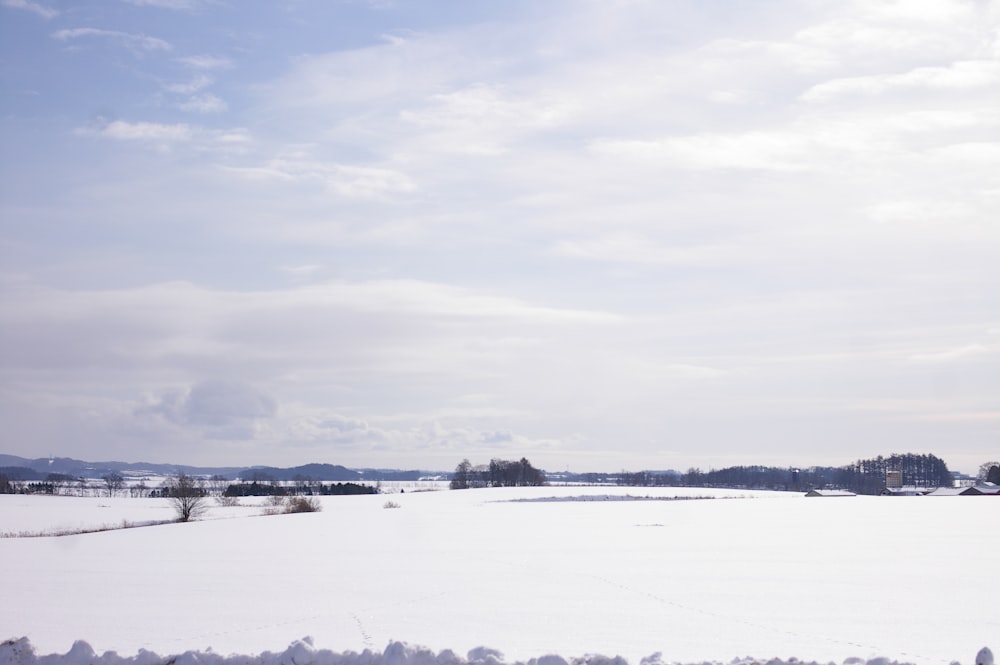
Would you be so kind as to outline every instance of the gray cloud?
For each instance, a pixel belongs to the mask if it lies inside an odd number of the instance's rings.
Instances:
[[[256,422],[273,418],[278,413],[277,403],[274,398],[245,382],[230,380],[212,379],[199,382],[182,392],[167,392],[158,399],[137,409],[137,415],[159,415],[176,426],[204,428],[210,436],[223,439],[246,439],[254,436]]]

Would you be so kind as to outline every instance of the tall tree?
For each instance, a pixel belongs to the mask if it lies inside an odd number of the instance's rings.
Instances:
[[[205,512],[208,506],[207,501],[207,496],[201,481],[185,474],[181,471],[177,476],[167,479],[164,484],[164,494],[173,504],[179,522],[186,522],[196,518]]]
[[[472,466],[468,459],[464,459],[457,465],[450,484],[450,489],[469,489],[470,474]]]

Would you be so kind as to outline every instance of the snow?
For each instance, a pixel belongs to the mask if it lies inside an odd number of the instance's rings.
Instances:
[[[1000,617],[987,609],[1000,592],[996,564],[1000,533],[996,527],[1000,503],[988,497],[858,497],[851,501],[803,500],[803,494],[704,490],[548,487],[405,493],[390,496],[399,508],[385,509],[386,495],[322,497],[323,512],[262,517],[263,502],[232,508],[212,507],[204,521],[56,537],[0,539],[0,556],[5,574],[0,637],[14,640],[0,648],[0,663],[41,663],[55,653],[61,662],[162,663],[157,654],[182,654],[175,662],[327,662],[342,665],[451,665],[497,661],[560,665],[591,653],[622,658],[632,664],[770,661],[865,662],[878,658],[924,665],[973,662],[974,653],[1000,636]],[[0,496],[0,533],[170,519],[168,502],[156,499]],[[710,493],[727,499],[675,501],[635,500]]]

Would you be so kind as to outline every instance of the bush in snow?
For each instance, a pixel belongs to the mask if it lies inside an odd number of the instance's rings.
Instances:
[[[285,501],[284,510],[285,513],[293,513],[318,512],[322,510],[322,505],[315,497],[296,496],[290,497]]]
[[[270,506],[265,510],[265,515],[273,515],[299,513],[314,512],[318,512],[322,510],[322,505],[317,498],[304,496],[282,497],[271,497],[269,502]]]

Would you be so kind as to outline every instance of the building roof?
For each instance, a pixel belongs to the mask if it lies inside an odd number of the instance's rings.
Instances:
[[[1000,487],[993,485],[976,485],[978,486],[951,488],[939,488],[930,493],[931,496],[976,496],[989,495],[1000,496]]]
[[[808,492],[805,496],[808,497],[849,497],[856,496],[855,493],[844,490],[833,490],[815,489]]]
[[[889,496],[922,496],[927,494],[931,491],[927,488],[903,487],[897,488],[887,488],[882,491],[882,495]]]
[[[929,493],[928,496],[956,496],[968,494],[972,487],[941,487],[943,488],[938,488]]]

